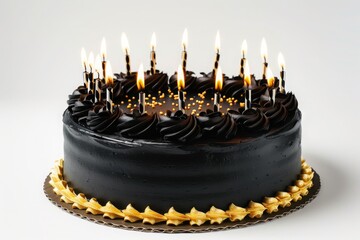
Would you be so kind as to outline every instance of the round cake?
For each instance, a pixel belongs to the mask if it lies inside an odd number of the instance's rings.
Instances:
[[[145,73],[141,65],[138,72],[130,72],[130,58],[126,49],[126,73],[113,74],[109,64],[105,59],[106,54],[102,54],[103,62],[97,57],[94,71],[92,62],[89,73],[84,60],[84,84],[75,89],[68,99],[68,107],[63,114],[64,160],[58,161],[50,176],[50,184],[60,199],[76,208],[95,215],[132,222],[154,223],[202,225],[207,222],[219,224],[226,220],[241,221],[246,217],[261,218],[264,212],[271,214],[277,212],[280,207],[285,208],[302,199],[313,185],[314,172],[301,157],[301,114],[295,94],[285,91],[284,67],[280,73],[280,78],[274,77],[265,60],[263,76],[260,80],[251,75],[244,54],[241,63],[240,76],[227,77],[218,65],[219,53],[217,52],[213,72],[196,74],[186,70],[186,52],[184,46],[183,63],[171,77],[165,73],[155,69],[156,64],[154,48],[151,53],[151,69]],[[94,57],[90,55],[91,63]]]
[[[64,128],[64,177],[74,190],[96,198],[102,205],[109,201],[121,210],[130,204],[136,209],[142,210],[149,206],[157,212],[165,213],[172,207],[181,212],[188,212],[193,208],[205,212],[213,206],[220,209],[227,209],[229,205],[246,206],[250,201],[261,202],[265,196],[274,196],[280,191],[284,191],[296,180],[301,171],[301,113],[297,107],[297,100],[292,93],[277,93],[275,102],[270,101],[265,81],[253,79],[252,107],[245,110],[243,104],[245,92],[242,88],[244,81],[238,77],[229,78],[225,76],[221,107],[224,111],[215,112],[211,109],[214,92],[213,86],[215,80],[211,73],[197,77],[191,72],[186,73],[186,110],[189,114],[176,109],[178,105],[176,90],[176,74],[169,79],[165,73],[146,74],[145,80],[147,93],[146,100],[147,111],[141,114],[137,106],[136,75],[117,74],[114,83],[114,108],[112,112],[106,109],[106,102],[100,101],[95,103],[91,100],[94,96],[86,92],[82,85],[69,96],[68,107],[63,116]],[[106,83],[102,80],[102,88],[106,88]],[[275,88],[280,83],[275,78]]]

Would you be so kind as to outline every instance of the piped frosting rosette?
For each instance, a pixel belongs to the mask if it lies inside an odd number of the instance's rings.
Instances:
[[[194,115],[186,115],[180,111],[172,112],[167,110],[166,116],[161,116],[160,121],[157,126],[159,130],[161,137],[165,140],[170,141],[187,142],[191,142],[198,139],[202,136],[201,129],[197,119]]]
[[[237,124],[233,118],[231,118],[229,114],[227,114],[223,115],[222,113],[218,112],[214,112],[211,110],[207,110],[206,112],[202,112],[200,113],[198,118],[203,131],[203,135],[206,136],[214,138],[226,139],[227,140],[232,138],[236,135],[237,129]]]
[[[151,114],[146,114],[148,113],[141,114],[138,109],[134,109],[133,114],[124,114],[119,118],[118,123],[115,130],[119,131],[122,136],[129,138],[151,138],[156,136],[156,126],[158,122],[158,117],[157,113]]]
[[[122,114],[122,112],[118,106],[114,107],[114,109],[112,113],[106,109],[106,105],[102,102],[100,102],[95,104],[93,110],[89,111],[86,121],[87,126],[92,130],[96,132],[103,133],[109,133],[114,131],[115,130],[119,120],[119,118]]]

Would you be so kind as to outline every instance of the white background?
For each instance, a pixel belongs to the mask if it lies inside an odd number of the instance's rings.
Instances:
[[[359,227],[360,171],[359,117],[360,22],[358,1],[238,1],[74,1],[1,1],[0,12],[0,146],[1,151],[0,194],[0,234],[8,239],[217,239],[301,239],[317,237],[321,239],[357,239],[355,230]],[[319,196],[304,209],[279,220],[247,228],[216,233],[175,235],[141,233],[110,228],[79,219],[56,208],[47,200],[42,191],[43,181],[53,165],[53,161],[63,156],[62,113],[66,106],[67,95],[82,82],[80,58],[80,47],[99,52],[101,37],[106,36],[109,57],[115,71],[124,71],[124,58],[121,51],[120,36],[123,31],[128,34],[133,70],[137,69],[140,62],[149,63],[149,43],[152,32],[156,31],[158,42],[157,55],[159,68],[170,73],[174,72],[180,62],[182,32],[186,26],[189,30],[188,67],[196,72],[211,70],[214,53],[214,42],[216,31],[221,30],[221,66],[228,75],[237,74],[242,40],[246,37],[249,47],[248,58],[252,72],[259,76],[261,72],[260,45],[261,37],[266,37],[269,51],[269,61],[274,73],[278,73],[277,54],[282,50],[287,64],[287,89],[296,93],[303,116],[303,155],[321,176],[323,186]]]

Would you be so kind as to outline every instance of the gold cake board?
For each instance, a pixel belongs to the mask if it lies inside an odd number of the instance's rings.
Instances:
[[[313,186],[309,190],[308,195],[302,197],[302,200],[295,202],[291,202],[291,206],[283,208],[279,208],[278,212],[269,214],[265,212],[264,213],[261,218],[251,218],[247,217],[241,221],[230,222],[228,219],[220,224],[214,224],[206,223],[200,226],[192,226],[188,224],[185,224],[177,226],[166,225],[165,223],[158,223],[154,225],[146,224],[140,222],[142,221],[133,223],[125,221],[122,219],[111,219],[105,218],[101,215],[96,215],[88,214],[85,210],[73,209],[71,204],[60,201],[60,197],[53,192],[53,188],[49,183],[50,179],[49,175],[45,180],[43,189],[46,196],[53,204],[71,214],[86,220],[107,226],[129,230],[145,232],[170,233],[196,233],[216,231],[241,228],[260,223],[266,222],[285,216],[302,208],[309,203],[316,197],[320,190],[321,185],[319,176],[314,170]]]

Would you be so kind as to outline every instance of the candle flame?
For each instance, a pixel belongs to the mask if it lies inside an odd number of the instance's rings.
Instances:
[[[177,73],[177,80],[178,90],[180,90],[185,89],[185,85],[184,74],[183,69],[181,65],[179,65]]]
[[[154,31],[151,38],[151,50],[154,51],[155,51],[156,45],[156,36]]]
[[[106,56],[107,58],[106,46],[106,42],[104,36],[101,42],[101,51],[100,49],[101,56],[105,62]]]
[[[113,75],[112,68],[109,60],[106,65],[106,77],[105,81],[108,86],[112,86],[113,84]]]
[[[250,87],[251,83],[251,78],[249,66],[248,61],[246,61],[244,71],[244,83],[245,87]]]
[[[273,74],[269,66],[266,71],[267,81],[268,83],[268,87],[273,87],[275,83],[275,79]]]
[[[219,53],[220,49],[220,34],[218,30],[217,32],[215,42],[215,49],[216,53]]]
[[[143,68],[143,64],[141,63],[139,67],[139,69],[137,75],[137,87],[139,91],[143,91],[145,88],[144,72]]]
[[[280,52],[278,56],[278,63],[281,70],[283,71],[285,67],[285,61],[282,53]]]
[[[219,66],[216,72],[215,88],[216,91],[221,91],[223,86],[223,76],[221,67]]]
[[[267,44],[265,38],[262,38],[261,47],[261,56],[265,63],[267,61],[268,55]]]
[[[84,48],[82,48],[81,51],[81,58],[82,66],[83,64],[85,71],[87,67],[87,61],[86,52]]]
[[[123,52],[126,54],[129,54],[129,44],[128,39],[125,33],[122,33],[121,39]]]
[[[183,33],[182,42],[182,44],[183,50],[186,51],[188,43],[188,31],[186,27]]]
[[[241,50],[241,52],[243,56],[244,59],[245,57],[245,56],[247,53],[247,47],[248,49],[247,45],[247,41],[245,40],[243,40]]]
[[[90,65],[90,70],[93,71],[94,65],[94,55],[92,51],[91,51],[89,55],[88,61],[89,67]]]
[[[100,73],[102,67],[100,55],[98,54],[95,59],[95,71],[98,73]]]

